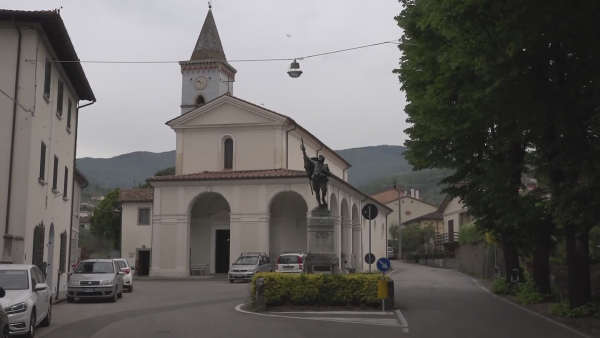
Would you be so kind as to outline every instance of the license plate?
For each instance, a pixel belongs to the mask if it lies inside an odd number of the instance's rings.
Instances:
[[[88,293],[94,292],[94,289],[92,288],[87,288],[86,287],[85,292]]]
[[[287,270],[292,270],[293,268],[293,266],[284,266],[284,269]]]

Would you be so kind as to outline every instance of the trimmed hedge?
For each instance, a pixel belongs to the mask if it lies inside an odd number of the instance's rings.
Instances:
[[[357,306],[375,306],[381,304],[381,300],[377,298],[377,281],[381,279],[381,274],[373,273],[337,274],[333,275],[321,274],[296,274],[274,273],[259,273],[252,278],[251,285],[251,293],[252,301],[256,300],[255,286],[257,278],[263,278],[265,290],[264,297],[267,305],[318,305]]]

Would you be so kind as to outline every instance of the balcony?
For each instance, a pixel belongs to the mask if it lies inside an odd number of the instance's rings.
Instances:
[[[435,235],[434,240],[434,244],[439,245],[455,243],[459,242],[458,241],[458,232],[451,232],[447,233]]]

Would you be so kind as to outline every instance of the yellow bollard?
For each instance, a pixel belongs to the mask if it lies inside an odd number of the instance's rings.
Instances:
[[[379,280],[378,283],[378,299],[386,299],[388,296],[388,284],[386,280]]]

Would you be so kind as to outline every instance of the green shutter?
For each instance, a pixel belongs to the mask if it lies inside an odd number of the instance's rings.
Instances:
[[[54,156],[54,167],[53,178],[53,182],[52,189],[55,190],[57,189],[57,183],[58,165],[58,157],[56,156]]]
[[[57,112],[59,116],[62,116],[63,104],[63,96],[64,84],[63,82],[59,80],[58,82],[57,101]]]
[[[64,185],[63,194],[64,198],[67,198],[68,196],[68,174],[69,172],[68,167],[65,166],[64,179]]]
[[[49,98],[50,94],[51,78],[51,69],[52,65],[50,61],[51,60],[46,59],[45,66],[45,71],[44,90],[44,95]]]
[[[44,181],[45,177],[45,168],[46,150],[46,146],[44,142],[41,142],[40,164],[40,168],[39,179],[43,181]]]

